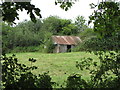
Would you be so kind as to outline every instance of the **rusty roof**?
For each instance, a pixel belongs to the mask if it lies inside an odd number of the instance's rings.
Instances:
[[[77,36],[52,36],[52,41],[53,39],[54,44],[58,44],[71,45],[77,45],[80,41],[81,43],[81,39]]]

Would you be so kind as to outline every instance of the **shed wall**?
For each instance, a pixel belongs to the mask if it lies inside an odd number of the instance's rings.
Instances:
[[[60,44],[56,45],[54,51],[52,52],[56,53],[67,52],[67,45],[58,45]],[[71,49],[75,47],[74,45],[71,45]]]
[[[58,52],[67,52],[67,45],[60,45],[60,51]]]

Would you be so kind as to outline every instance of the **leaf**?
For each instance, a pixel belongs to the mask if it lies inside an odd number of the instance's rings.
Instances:
[[[13,54],[12,56],[15,57],[17,55]]]
[[[35,23],[36,23],[36,19],[33,13],[31,11],[30,16],[31,20]]]
[[[89,20],[88,23],[88,25],[93,21]]]
[[[66,12],[68,9],[68,7],[66,7],[65,10]]]
[[[31,12],[27,11],[27,15],[28,14]]]
[[[94,62],[94,66],[97,66],[97,62]]]
[[[55,0],[55,5],[57,5],[57,2]]]
[[[30,59],[29,57],[29,61],[32,61],[31,57]]]
[[[19,21],[19,17],[15,17],[18,19]]]

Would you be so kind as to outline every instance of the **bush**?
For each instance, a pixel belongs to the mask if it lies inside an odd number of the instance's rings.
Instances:
[[[91,58],[83,58],[80,62],[76,62],[76,67],[81,70],[84,71],[82,70],[87,70],[89,71],[89,75],[91,75],[90,79],[90,83],[88,83],[89,86],[91,82],[91,88],[113,88],[120,89],[120,84],[119,86],[120,80],[120,71],[119,73],[120,67],[120,52],[118,51],[110,51],[106,53],[106,52],[101,51],[97,52],[99,51],[95,52],[94,51],[95,55],[97,55],[100,61],[99,65],[97,62],[93,61],[93,59]]]
[[[52,40],[50,39],[49,39],[46,44],[46,47],[45,52],[49,53],[53,53],[53,51],[55,47],[55,45],[54,45]]]
[[[84,41],[77,46],[73,51],[105,51],[114,50],[118,50],[120,46],[120,42],[117,36],[116,37],[102,38],[104,39],[96,38],[91,38]]]
[[[18,52],[36,52],[40,50],[40,46],[31,46],[27,47],[16,47],[12,50],[10,51],[15,53]]]
[[[73,90],[74,88],[74,90],[79,89],[83,89],[84,87],[84,89],[89,87],[89,86],[85,80],[81,78],[81,75],[77,74],[73,75],[72,75],[67,78],[67,83],[66,88],[71,89],[69,90]]]
[[[14,54],[12,57],[8,57],[5,55],[3,55],[1,61],[2,59],[2,81],[3,89],[6,89],[4,90],[8,89],[17,90],[15,89],[19,90],[24,89],[22,90],[33,88],[46,88],[51,89],[53,84],[55,83],[51,82],[51,77],[45,73],[41,75],[39,74],[38,76],[33,74],[31,71],[37,69],[37,67],[36,66],[32,66],[28,67],[26,65],[18,63],[18,59],[14,57],[16,56]],[[32,63],[34,63],[36,60],[32,58],[29,58],[29,61]]]

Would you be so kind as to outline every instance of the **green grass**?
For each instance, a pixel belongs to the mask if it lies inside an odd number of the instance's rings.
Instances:
[[[88,79],[89,77],[89,76],[88,72],[84,71],[81,71],[77,69],[75,65],[76,65],[76,61],[80,61],[82,59],[80,58],[87,57],[85,58],[89,57],[93,58],[93,59],[98,61],[97,57],[93,54],[88,53],[84,52],[77,52],[65,53],[61,53],[47,54],[36,52],[29,52],[27,53],[15,53],[17,58],[18,58],[20,63],[27,64],[25,65],[29,66],[31,65],[29,61],[27,60],[30,58],[35,58],[37,60],[33,65],[37,66],[39,68],[36,70],[32,72],[35,74],[41,74],[45,72],[49,71],[49,75],[51,76],[52,80],[53,81],[54,81],[60,84],[63,84],[64,80],[66,80],[68,76],[75,73],[79,73],[83,75],[83,78]],[[12,54],[7,54],[10,55]]]

